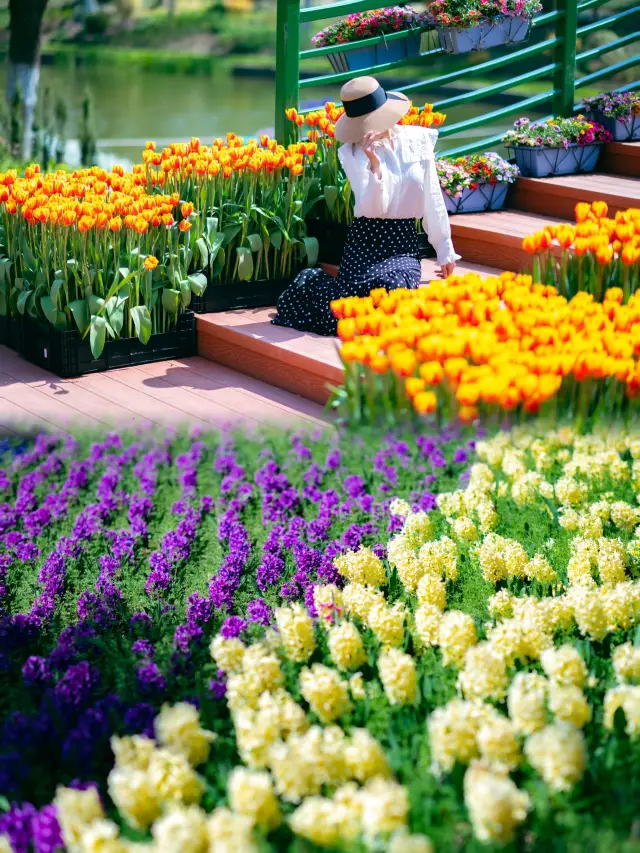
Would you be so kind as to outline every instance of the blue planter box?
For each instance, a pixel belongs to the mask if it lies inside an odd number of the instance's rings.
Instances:
[[[563,146],[558,148],[519,146],[513,147],[516,163],[523,177],[547,177],[592,172],[595,168],[603,143],[596,143],[584,146],[580,146],[572,142],[566,150]]]
[[[416,57],[420,55],[421,36],[419,32],[409,30],[404,38],[380,43],[372,46],[367,46],[329,54],[327,55],[334,72],[341,73],[352,71],[360,71],[367,68],[382,64],[395,62]]]
[[[502,16],[492,19],[488,19],[473,27],[462,29],[439,26],[437,28],[441,48],[445,53],[457,54],[488,49],[496,46],[523,41],[528,36],[530,22],[529,18],[520,16]]]
[[[628,120],[617,119],[604,116],[602,112],[598,111],[586,113],[589,120],[594,121],[600,124],[611,133],[614,141],[640,141],[640,116],[634,116]]]
[[[505,202],[509,185],[505,182],[499,182],[493,185],[487,183],[481,184],[474,190],[466,188],[460,197],[455,198],[443,193],[446,209],[451,214],[473,213],[480,212],[501,210]]]

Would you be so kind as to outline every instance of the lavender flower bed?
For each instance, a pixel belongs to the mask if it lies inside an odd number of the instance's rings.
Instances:
[[[418,509],[433,509],[437,492],[456,486],[465,473],[474,444],[450,433],[406,439],[326,435],[272,434],[260,441],[231,436],[170,433],[160,437],[108,436],[98,441],[40,436],[25,451],[0,458],[0,725],[0,792],[16,805],[0,818],[0,835],[8,833],[15,851],[52,853],[59,843],[55,818],[49,807],[57,784],[103,784],[113,760],[108,740],[113,733],[151,733],[153,718],[164,701],[192,700],[221,739],[217,755],[223,781],[225,762],[235,763],[226,703],[224,675],[212,663],[207,644],[219,629],[226,636],[250,636],[271,621],[274,605],[302,600],[313,614],[314,583],[341,583],[331,560],[343,551],[379,542],[402,526],[402,519],[389,514],[392,497],[406,498]]]

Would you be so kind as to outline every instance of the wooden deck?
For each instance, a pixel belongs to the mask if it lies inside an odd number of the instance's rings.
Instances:
[[[0,346],[0,433],[5,435],[87,428],[149,429],[158,426],[199,425],[204,428],[238,426],[254,429],[261,425],[286,426],[313,426],[329,421],[318,404],[199,357],[127,368],[65,380],[27,362],[10,349]]]

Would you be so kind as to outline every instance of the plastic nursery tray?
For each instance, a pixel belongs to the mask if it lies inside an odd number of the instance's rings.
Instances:
[[[77,330],[60,331],[47,323],[36,320],[27,315],[11,321],[22,326],[22,339],[19,351],[29,361],[48,370],[62,378],[68,378],[130,366],[186,357],[196,355],[196,332],[195,315],[191,310],[179,315],[176,328],[166,332],[154,334],[146,345],[141,343],[137,337],[106,341],[101,357],[94,360],[90,347],[88,335],[84,340]]]

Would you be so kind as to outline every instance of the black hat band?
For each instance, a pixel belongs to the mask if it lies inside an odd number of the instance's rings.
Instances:
[[[343,101],[343,106],[347,117],[352,118],[361,117],[375,111],[385,104],[388,99],[401,100],[401,97],[393,93],[387,93],[380,85],[377,90],[369,94],[353,100]]]

